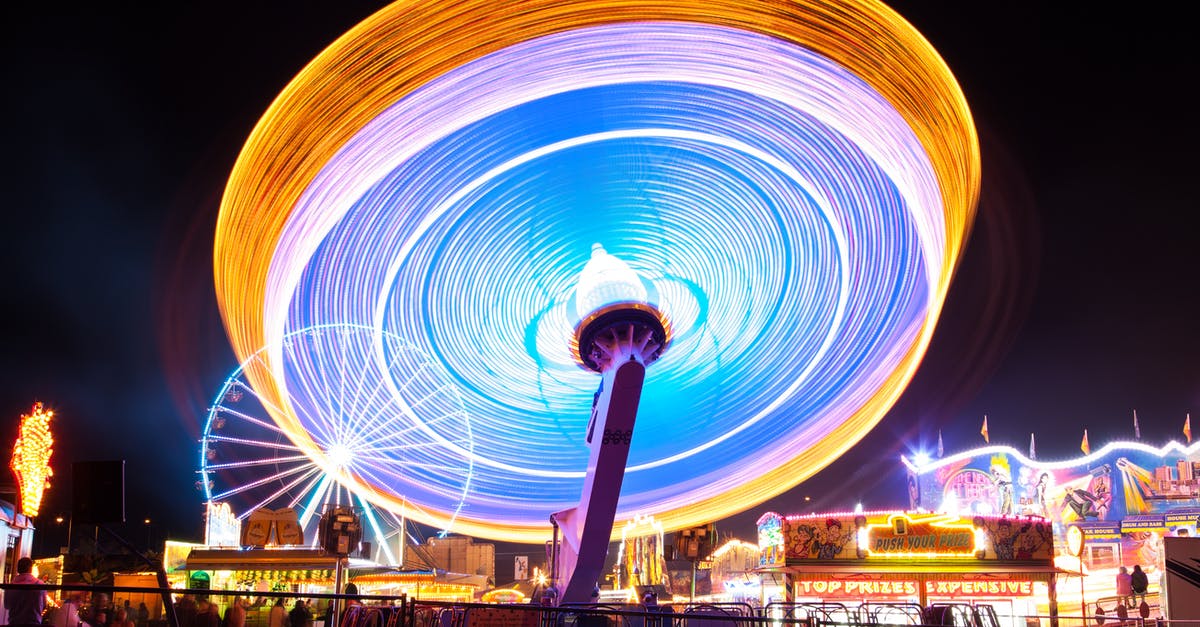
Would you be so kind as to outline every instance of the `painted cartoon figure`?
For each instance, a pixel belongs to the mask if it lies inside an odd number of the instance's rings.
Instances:
[[[1011,515],[1013,512],[1013,491],[1011,471],[1007,466],[993,463],[990,469],[991,477],[997,488],[999,495],[999,513],[1002,515]]]
[[[791,546],[789,547],[791,555],[806,558],[810,557],[814,549],[813,543],[816,536],[816,532],[814,526],[801,524],[796,526],[794,531],[789,539]]]
[[[840,520],[831,518],[827,520],[824,529],[818,531],[818,541],[815,545],[818,559],[835,559],[841,552],[853,535],[853,529],[844,531]]]
[[[1017,538],[1013,531],[1012,521],[1005,519],[1001,519],[996,524],[993,534],[993,548],[996,554],[997,559],[1002,560],[1013,560],[1015,557],[1015,543]]]
[[[1034,525],[1027,524],[1022,526],[1020,531],[1014,544],[1016,548],[1015,553],[1016,560],[1032,560],[1037,553],[1047,541],[1048,533],[1047,535],[1041,522]]]
[[[1110,485],[1111,479],[1106,473],[1093,478],[1089,485],[1089,490],[1078,488],[1068,491],[1064,497],[1063,504],[1064,509],[1070,508],[1078,518],[1104,520],[1111,506],[1112,496]]]
[[[1049,509],[1047,505],[1046,494],[1049,487],[1049,474],[1045,472],[1041,472],[1037,482],[1032,489],[1032,501],[1037,506],[1039,515],[1045,517],[1049,517]]]

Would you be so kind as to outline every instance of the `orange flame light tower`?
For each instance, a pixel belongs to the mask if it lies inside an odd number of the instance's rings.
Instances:
[[[53,411],[44,409],[42,402],[35,402],[30,414],[21,416],[18,438],[15,443],[11,467],[16,474],[20,499],[21,512],[31,518],[38,515],[44,492],[50,486],[49,479],[53,474],[49,461],[52,454],[54,441],[50,428],[50,421],[53,416]]]

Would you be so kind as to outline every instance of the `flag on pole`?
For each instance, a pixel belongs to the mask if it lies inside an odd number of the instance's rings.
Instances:
[[[1031,433],[1031,436],[1029,448],[1029,457],[1032,461],[1036,459],[1035,439],[1033,433]]]
[[[985,414],[983,421],[981,430],[980,434],[984,437],[985,442],[990,443],[988,428],[987,420],[987,416]]]
[[[1133,410],[1133,421],[1135,436],[1135,440],[1140,440],[1140,430],[1136,410]]]
[[[1088,440],[1088,436],[1086,428],[1083,435],[1083,439],[1081,443],[1081,449],[1085,455],[1090,455],[1091,449]]]
[[[1185,424],[1183,428],[1183,432],[1185,435],[1188,443],[1190,444],[1192,440],[1192,436],[1190,426],[1190,412],[1185,419]]]
[[[940,429],[939,429],[938,433],[937,454],[938,458],[942,458],[944,454],[944,450],[942,436]]]

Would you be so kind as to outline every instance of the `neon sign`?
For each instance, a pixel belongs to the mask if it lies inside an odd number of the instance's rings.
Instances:
[[[797,596],[823,595],[868,596],[916,596],[918,591],[917,582],[913,581],[873,580],[839,580],[819,581],[799,581],[795,583]]]
[[[931,595],[955,597],[962,596],[1031,596],[1033,592],[1033,581],[988,580],[968,580],[966,581],[927,581],[925,585],[927,594]]]
[[[886,596],[917,596],[918,582],[903,580],[816,580],[814,581],[799,581],[795,583],[797,596],[845,596],[849,597]],[[967,580],[963,581],[926,581],[924,585],[926,593],[931,596],[956,598],[975,597],[1015,597],[1030,596],[1034,594],[1033,582],[1017,580]]]
[[[27,517],[36,517],[39,512],[44,492],[50,485],[49,478],[54,474],[48,463],[52,455],[54,441],[49,425],[54,411],[44,410],[42,402],[38,402],[33,405],[31,414],[21,416],[18,439],[15,441],[11,467],[17,476],[21,510]]]
[[[777,514],[768,512],[761,517],[758,522],[758,544],[762,549],[759,560],[759,566],[771,566],[785,564],[785,554],[783,524],[782,518]]]
[[[859,527],[859,538],[860,556],[865,557],[982,557],[985,548],[984,533],[973,524],[951,516],[915,517],[905,514],[896,514],[887,517],[886,521],[866,524]]]

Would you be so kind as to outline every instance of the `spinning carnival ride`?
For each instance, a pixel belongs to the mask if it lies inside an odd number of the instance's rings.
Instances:
[[[980,181],[977,139],[964,99],[948,69],[924,39],[895,13],[876,2],[523,1],[519,8],[482,0],[399,2],[373,15],[331,45],[293,80],[261,119],[240,155],[223,198],[215,250],[216,286],[226,328],[241,358],[269,346],[244,376],[287,441],[338,484],[377,507],[475,536],[526,542],[545,541],[548,516],[578,503],[589,461],[588,423],[599,380],[573,356],[577,325],[613,300],[645,302],[665,323],[671,347],[645,376],[616,518],[652,513],[668,530],[709,522],[779,494],[827,465],[877,423],[908,383],[927,347],[974,210]],[[402,398],[386,362],[388,337],[407,342],[445,373],[462,403],[475,447],[396,400],[398,430],[424,434],[427,464],[471,470],[469,486],[418,486],[400,449],[372,450],[372,473],[341,462],[321,437],[326,425],[350,418],[327,410],[321,397],[294,395],[326,362],[380,375],[379,389]],[[331,323],[372,329],[374,347],[344,355],[314,349],[289,368],[281,340],[300,330]],[[629,268],[611,295],[603,279],[579,277],[595,251]]]

